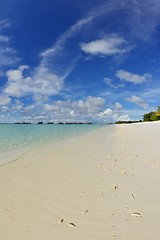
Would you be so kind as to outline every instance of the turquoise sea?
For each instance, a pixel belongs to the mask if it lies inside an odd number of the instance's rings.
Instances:
[[[39,125],[16,124],[0,124],[0,164],[1,164],[13,161],[20,157],[21,154],[32,149],[39,147],[50,142],[56,142],[68,137],[74,136],[102,127],[99,125],[66,125],[50,124]]]

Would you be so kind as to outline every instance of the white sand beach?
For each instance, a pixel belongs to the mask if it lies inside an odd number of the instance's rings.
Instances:
[[[160,149],[159,145],[160,139],[160,122],[152,123],[141,123],[126,125],[107,126],[79,136],[70,138],[60,141],[56,144],[51,144],[24,154],[21,158],[14,162],[4,165],[0,167],[0,240],[6,240],[108,240],[115,239],[120,240],[154,240],[159,238],[160,232],[160,227],[159,223],[160,215]],[[113,130],[108,132],[108,128]]]

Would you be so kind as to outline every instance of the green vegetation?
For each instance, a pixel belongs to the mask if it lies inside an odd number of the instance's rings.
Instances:
[[[150,112],[143,115],[143,120],[144,122],[151,121],[156,121],[160,120],[160,106],[158,106],[156,111],[154,112]]]
[[[157,106],[157,110],[155,111],[150,112],[143,115],[143,122],[159,121],[160,121],[160,106]],[[135,123],[142,122],[142,120],[138,120],[140,121],[118,121],[114,123],[116,124],[126,124]]]
[[[118,121],[114,123],[116,124],[128,124],[142,122],[142,120],[141,120],[137,121]]]
[[[143,115],[143,122],[159,121],[160,121],[160,106],[157,106],[157,110],[155,111],[150,112]],[[138,120],[140,121],[118,121],[114,124],[128,124],[133,123],[142,122],[142,120]]]

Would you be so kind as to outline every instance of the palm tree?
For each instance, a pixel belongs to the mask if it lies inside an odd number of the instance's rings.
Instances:
[[[160,113],[160,106],[157,106],[157,112]]]

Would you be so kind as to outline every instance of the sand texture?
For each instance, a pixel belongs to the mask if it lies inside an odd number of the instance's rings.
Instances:
[[[145,123],[104,127],[79,136],[61,141],[55,145],[51,144],[24,154],[21,158],[14,162],[0,167],[0,240],[7,240],[108,240],[114,239],[121,240],[152,240],[159,239],[160,231],[160,186],[160,122],[153,123]]]

